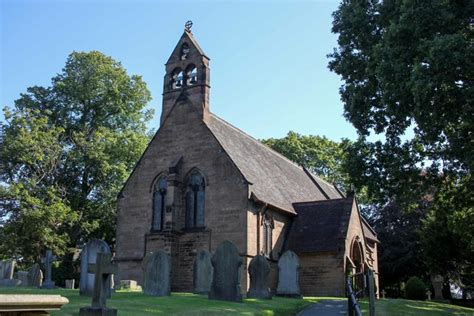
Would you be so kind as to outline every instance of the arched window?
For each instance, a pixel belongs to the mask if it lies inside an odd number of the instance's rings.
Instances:
[[[186,84],[187,86],[191,86],[197,83],[198,80],[197,69],[194,65],[191,65],[186,68]]]
[[[186,228],[204,227],[205,223],[205,182],[204,178],[200,172],[194,169],[189,176],[187,181],[186,194]]]
[[[183,43],[181,47],[180,55],[180,59],[183,60],[184,60],[188,59],[189,55],[189,50],[190,52],[189,45],[187,43]]]
[[[171,78],[171,84],[170,82],[171,89],[177,89],[182,87],[183,86],[183,82],[184,76],[183,72],[180,68],[176,68],[172,73]]]
[[[265,214],[263,222],[263,226],[264,230],[263,234],[264,240],[264,245],[263,250],[265,255],[269,257],[271,256],[273,242],[272,237],[274,225],[273,220],[268,214]]]
[[[167,190],[167,181],[165,176],[159,178],[155,185],[154,189],[153,198],[153,217],[152,230],[158,231],[163,230],[164,226],[165,203],[165,199]]]

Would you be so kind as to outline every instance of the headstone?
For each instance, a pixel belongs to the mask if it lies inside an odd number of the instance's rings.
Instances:
[[[0,279],[13,279],[14,271],[15,266],[16,262],[15,260],[4,260],[0,261]]]
[[[74,289],[75,287],[75,279],[66,279],[65,282],[65,288],[68,289]]]
[[[138,288],[137,281],[133,280],[120,280],[120,288],[124,289],[137,290],[138,290]]]
[[[17,278],[21,281],[20,286],[29,286],[28,279],[28,271],[18,271],[17,274]]]
[[[143,290],[144,294],[148,295],[159,296],[166,296],[170,295],[171,289],[170,277],[171,273],[171,261],[169,256],[165,251],[160,250],[156,252],[148,253],[143,260],[142,266],[143,270]]]
[[[39,264],[36,263],[29,269],[28,274],[28,282],[29,286],[40,287],[42,286],[43,278],[43,274]]]
[[[213,269],[211,260],[212,256],[209,251],[205,250],[201,250],[197,255],[194,264],[193,277],[194,293],[199,294],[209,294],[212,282],[213,274]]]
[[[47,250],[45,256],[42,260],[45,265],[45,279],[42,288],[47,289],[51,289],[55,288],[55,283],[52,279],[52,265],[55,260],[56,260],[56,256],[53,255],[51,250]]]
[[[278,278],[277,295],[281,296],[296,297],[300,297],[299,276],[299,271],[300,265],[298,256],[292,251],[288,250],[281,256],[278,262]]]
[[[271,299],[271,294],[268,285],[268,276],[270,272],[270,267],[268,262],[266,258],[261,255],[256,255],[251,261],[249,265],[250,284],[250,288],[247,296],[250,298]]]
[[[444,279],[443,278],[441,275],[434,275],[436,276],[431,276],[431,282],[433,286],[434,292],[434,299],[438,300],[442,300],[443,299],[443,295],[442,292]]]
[[[81,296],[92,296],[94,286],[95,278],[94,274],[88,272],[88,265],[96,263],[97,254],[100,252],[105,253],[111,253],[110,249],[108,245],[105,241],[95,239],[88,242],[84,247],[81,254],[80,275],[80,280],[79,287]],[[111,281],[112,277],[110,276],[108,280],[107,279],[109,289],[107,293],[107,297],[110,298],[111,294]]]
[[[218,247],[211,260],[213,267],[213,279],[210,292],[209,293],[209,299],[213,299],[231,301],[241,302],[242,298],[240,280],[240,269],[243,261],[238,252],[238,250],[232,242],[228,241],[223,241]]]
[[[427,297],[427,300],[430,301],[431,301],[431,295],[432,295],[431,291],[428,290],[426,293]]]
[[[96,264],[88,264],[88,272],[95,274],[94,285],[92,296],[92,302],[91,307],[84,307],[80,309],[79,315],[86,315],[90,316],[95,315],[117,315],[117,310],[107,308],[106,305],[107,293],[110,293],[110,285],[109,280],[112,274],[117,273],[117,265],[111,262],[111,253],[102,253],[100,252],[96,254]]]
[[[381,291],[382,297],[384,300],[386,297],[386,291],[384,290]]]

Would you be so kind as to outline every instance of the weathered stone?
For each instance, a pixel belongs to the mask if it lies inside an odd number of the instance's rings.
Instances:
[[[143,290],[144,294],[148,295],[159,296],[165,296],[170,295],[171,289],[170,279],[171,271],[171,261],[169,255],[165,252],[161,250],[153,253],[148,253],[143,260]]]
[[[65,282],[65,288],[68,289],[74,289],[75,287],[75,279],[66,279]]]
[[[120,288],[124,289],[137,290],[138,288],[137,281],[133,280],[120,280]]]
[[[243,262],[235,245],[229,241],[223,241],[218,247],[211,260],[213,267],[213,279],[209,295],[209,299],[223,300],[241,302],[242,298],[240,282],[240,269]]]
[[[79,287],[81,296],[92,296],[94,286],[95,278],[94,274],[88,272],[88,264],[96,264],[97,253],[111,253],[108,244],[104,241],[95,239],[88,242],[84,247],[81,254],[80,276],[80,280]],[[107,280],[109,289],[107,293],[107,297],[111,297],[111,281],[112,277],[110,275]]]
[[[194,262],[193,277],[194,289],[194,293],[201,294],[209,294],[212,282],[213,274],[213,269],[211,260],[212,256],[209,251],[205,250],[201,250],[197,255]]]
[[[430,276],[431,280],[431,282],[433,286],[434,292],[434,299],[437,300],[442,300],[443,298],[442,292],[444,279],[443,278],[441,275]]]
[[[28,282],[29,286],[40,287],[42,286],[43,278],[43,274],[39,264],[36,263],[29,269],[28,274]]]
[[[45,257],[43,258],[43,262],[45,266],[45,279],[43,284],[41,287],[45,289],[51,289],[55,288],[55,283],[52,279],[52,265],[55,260],[56,260],[56,256],[53,255],[51,250],[47,250],[46,253]]]
[[[287,250],[280,258],[278,264],[278,269],[279,271],[278,278],[277,295],[282,296],[296,297],[300,297],[299,276],[299,270],[300,266],[298,257],[293,251]]]
[[[0,261],[0,279],[13,279],[14,271],[15,266],[16,262],[15,260],[4,260]]]
[[[256,255],[251,261],[249,265],[250,287],[248,293],[248,297],[253,298],[267,299],[271,299],[271,295],[268,284],[268,276],[270,272],[270,266],[266,258],[261,255]]]
[[[88,273],[92,273],[95,275],[94,282],[94,286],[92,296],[92,302],[91,307],[84,307],[80,309],[79,315],[117,315],[117,310],[107,308],[106,305],[107,293],[110,293],[110,283],[109,279],[112,274],[117,273],[117,268],[116,264],[111,263],[111,253],[102,253],[100,252],[96,254],[96,263],[88,265]]]
[[[59,295],[40,295],[17,294],[13,295],[0,295],[0,315],[49,315],[48,311],[55,310],[60,310],[61,307],[69,302],[68,299]]]
[[[17,279],[21,282],[20,285],[21,286],[28,286],[28,271],[18,271],[17,274]]]

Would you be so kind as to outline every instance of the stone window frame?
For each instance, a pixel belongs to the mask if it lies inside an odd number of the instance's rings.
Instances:
[[[166,200],[166,196],[168,187],[167,178],[167,174],[161,173],[153,180],[152,191],[152,213],[151,232],[161,232],[164,230],[165,226]],[[161,198],[160,202],[161,204],[160,219],[160,227],[155,227],[155,220],[157,212],[156,209],[156,194],[160,194]],[[162,186],[160,189],[160,184]]]
[[[206,194],[207,180],[203,172],[197,168],[193,168],[187,173],[184,189],[184,204],[185,230],[201,230],[205,229],[205,213],[205,198]],[[193,224],[189,223],[190,212],[189,207],[190,195],[192,191],[192,199],[193,203],[192,210],[192,218]],[[201,183],[191,183],[192,180],[196,181],[196,178],[192,178],[197,175],[202,179],[200,179]],[[202,222],[198,224],[198,213],[200,210],[202,212],[201,216]],[[202,206],[200,208],[198,202],[202,202]],[[200,192],[202,192],[200,197],[199,194]]]
[[[170,89],[172,90],[176,90],[182,88],[185,84],[185,74],[183,70],[179,67],[175,67],[171,73],[170,80]]]
[[[272,216],[267,212],[266,212],[263,217],[262,225],[263,227],[263,253],[267,258],[271,258],[272,257],[273,245],[273,237],[274,221],[273,216]]]
[[[191,63],[192,64],[187,65],[185,69],[184,76],[184,82],[186,86],[193,86],[197,84],[198,82],[198,70],[195,64]]]

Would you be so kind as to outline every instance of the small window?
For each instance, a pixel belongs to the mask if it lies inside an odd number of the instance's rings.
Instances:
[[[189,65],[186,71],[186,85],[191,86],[196,84],[198,80],[197,68],[193,65]]]
[[[179,68],[178,68],[174,70],[171,77],[171,85],[170,83],[171,89],[177,89],[182,87],[183,86],[183,82],[184,76],[183,71]]]
[[[190,50],[189,47],[190,46],[186,43],[184,43],[181,47],[181,51],[180,58],[181,60],[185,60],[188,59]]]
[[[196,170],[189,175],[187,183],[186,194],[186,227],[188,228],[205,227],[205,182],[204,178],[201,173]]]
[[[154,189],[153,198],[153,217],[152,230],[159,231],[163,230],[164,226],[165,205],[165,201],[167,189],[167,181],[165,176],[159,178],[155,185]]]
[[[263,232],[264,244],[263,251],[266,256],[271,257],[272,250],[273,244],[273,227],[274,229],[273,219],[267,214],[265,214],[263,223],[264,233]]]

